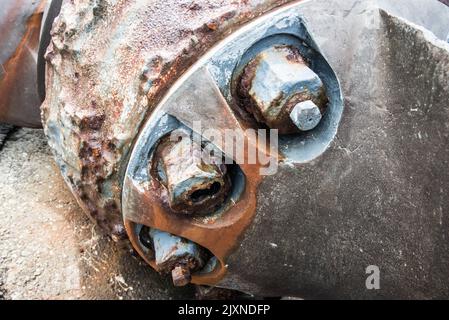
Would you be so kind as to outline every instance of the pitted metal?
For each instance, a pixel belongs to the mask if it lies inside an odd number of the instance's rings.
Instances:
[[[154,258],[139,245],[138,232],[143,224],[186,239],[209,250],[213,256],[201,271],[191,274],[193,283],[210,284],[268,296],[285,295],[308,297],[366,298],[391,297],[448,297],[448,259],[447,196],[448,191],[447,162],[447,81],[447,10],[441,3],[425,0],[406,1],[314,0],[297,3],[244,26],[210,51],[189,70],[189,66],[222,37],[277,4],[254,1],[250,5],[215,7],[222,15],[214,20],[209,9],[199,10],[195,19],[176,19],[186,24],[187,33],[165,21],[178,6],[178,2],[150,7],[148,3],[131,1],[113,7],[109,1],[76,2],[63,9],[49,53],[49,89],[44,110],[46,130],[65,176],[83,205],[98,222],[109,230],[121,231],[120,208],[131,241],[146,261],[156,268]],[[237,79],[230,79],[240,73],[250,60],[265,49],[279,44],[296,46],[307,60],[313,61],[310,67],[323,81],[330,104],[315,130],[281,137],[279,154],[273,155],[279,163],[278,174],[261,178],[256,167],[242,166],[238,193],[233,190],[221,210],[208,217],[188,218],[173,214],[162,203],[148,170],[153,149],[160,139],[179,127],[191,129],[195,120],[200,120],[217,129],[254,127],[254,123],[237,105],[235,95]],[[382,276],[382,290],[366,290],[364,267],[379,263]],[[194,21],[205,22],[203,32],[196,32]],[[121,173],[126,170],[120,207]],[[86,28],[75,29],[77,16]],[[133,141],[134,147],[128,167],[126,161]],[[164,36],[154,36],[155,29]]]
[[[370,165],[379,167],[372,159],[384,160],[369,144],[363,143],[363,136],[375,142],[377,140],[362,127],[358,127],[357,132],[352,131],[350,123],[357,123],[353,116],[346,120],[344,132],[335,140],[335,136],[343,110],[342,97],[335,74],[308,30],[321,30],[317,22],[311,27],[305,25],[302,15],[306,13],[308,23],[318,16],[312,1],[293,9],[269,16],[243,28],[218,45],[179,79],[156,109],[144,127],[131,157],[124,185],[124,214],[133,242],[132,227],[137,224],[149,225],[186,238],[209,250],[219,261],[208,273],[192,274],[192,283],[210,284],[268,295],[275,293],[280,295],[325,296],[343,295],[348,296],[376,294],[385,295],[409,292],[410,287],[405,285],[400,289],[390,281],[388,293],[367,293],[358,287],[364,284],[364,271],[356,278],[351,274],[357,274],[357,266],[369,263],[363,254],[355,254],[357,245],[376,250],[380,247],[367,244],[368,239],[373,241],[364,222],[370,216],[366,211],[363,185],[368,179],[372,184],[376,181],[365,175]],[[261,178],[251,166],[241,166],[247,184],[240,198],[226,210],[210,219],[177,220],[164,211],[155,196],[151,196],[154,183],[139,174],[153,140],[159,140],[154,135],[159,129],[174,130],[176,125],[168,129],[168,120],[172,117],[191,129],[195,120],[201,120],[221,132],[227,128],[244,129],[254,125],[237,106],[234,95],[237,81],[232,75],[237,74],[259,53],[280,43],[298,47],[303,55],[315,63],[310,66],[322,80],[329,97],[329,105],[319,124],[314,130],[281,138],[279,154],[279,173]],[[355,85],[350,76],[354,72],[340,56],[332,57],[332,66],[336,65],[345,82]],[[367,126],[374,119],[347,99],[353,108],[349,113],[355,112],[364,119],[363,126]],[[355,189],[340,186],[334,182],[340,179],[361,185],[356,198],[350,196]],[[349,144],[354,135],[360,139],[361,149],[343,150],[341,138]],[[386,102],[390,98],[375,92],[369,103],[358,95],[357,102],[366,107],[375,99]],[[326,265],[326,261],[334,261],[342,271],[336,278],[323,278],[323,274],[330,275],[335,267]],[[363,93],[358,83],[356,92],[349,87],[341,87],[351,96]],[[339,211],[332,205],[336,201],[346,208],[357,208],[358,211]],[[333,47],[328,43],[324,50],[327,54],[339,52],[341,45]],[[399,182],[384,173],[380,176],[390,183],[388,189]],[[370,158],[356,158],[351,152],[370,152]],[[380,229],[370,225],[378,235],[391,225],[375,220],[384,226]],[[342,30],[353,30],[353,26],[339,19]],[[239,242],[236,234],[243,235],[242,246],[228,246]],[[367,13],[373,14],[379,7],[367,5]],[[394,220],[398,217],[384,207],[384,213]],[[365,231],[355,234],[350,232],[355,225]],[[375,193],[367,196],[375,209]],[[345,278],[345,287],[337,289],[340,278]],[[391,200],[399,211],[403,202]],[[323,221],[332,232],[331,236],[319,222]],[[397,258],[394,254],[386,254],[392,263]],[[384,28],[373,34],[381,38]],[[345,196],[343,205],[335,195]],[[352,164],[360,168],[357,172],[350,169]],[[328,258],[320,260],[322,249]],[[326,10],[326,5],[322,2],[319,10]],[[351,34],[342,33],[343,40],[348,38]],[[251,195],[256,191],[259,202]],[[343,235],[339,228],[344,228],[347,232]],[[352,246],[344,246],[345,241],[349,241]],[[386,235],[383,239],[395,242]],[[356,60],[359,67],[364,60]],[[370,34],[370,30],[364,30],[364,35]],[[276,225],[276,232],[269,231]],[[321,274],[317,269],[327,270]],[[307,262],[313,260],[313,267]],[[259,270],[254,275],[253,268]],[[319,244],[326,241],[325,247]],[[292,272],[298,268],[301,272]],[[438,275],[444,277],[444,272]]]
[[[164,137],[181,127],[186,127],[198,135],[207,135],[207,130],[212,129],[224,136],[228,130],[243,132],[243,145],[259,145],[244,131],[249,128],[258,129],[238,112],[240,106],[237,97],[233,94],[235,81],[241,69],[254,57],[267,50],[267,61],[274,65],[279,57],[281,63],[289,59],[295,64],[294,71],[301,71],[299,75],[295,72],[283,74],[291,79],[290,83],[284,79],[286,99],[293,107],[301,100],[317,97],[317,101],[326,100],[323,96],[326,87],[330,90],[329,105],[320,129],[316,131],[313,139],[306,134],[298,133],[281,142],[285,145],[294,142],[298,145],[291,148],[290,152],[297,152],[312,145],[321,152],[325,152],[325,144],[319,143],[333,138],[343,107],[337,78],[315,44],[298,12],[300,5],[289,7],[252,22],[223,41],[194,65],[173,86],[151,115],[138,138],[129,162],[123,189],[123,212],[129,236],[135,245],[139,246],[135,231],[136,226],[143,225],[168,232],[189,240],[209,250],[217,262],[208,272],[192,274],[192,283],[215,285],[226,273],[227,259],[242,234],[254,219],[256,204],[256,194],[259,183],[265,178],[260,172],[260,159],[255,163],[238,163],[245,183],[235,177],[231,185],[230,195],[220,207],[203,216],[190,219],[180,218],[172,214],[173,208],[166,207],[164,197],[165,189],[160,186],[162,180],[147,174],[145,168],[157,158],[157,146]],[[288,161],[296,162],[295,157],[266,150],[258,149],[275,162]],[[143,256],[153,267],[156,262],[141,251]],[[233,159],[234,155],[221,148],[224,157]],[[299,53],[309,60],[310,68],[303,63]],[[183,156],[177,161],[193,160]],[[303,97],[297,100],[293,99],[301,94],[302,89]],[[200,128],[196,127],[197,121],[202,124]],[[294,125],[286,112],[287,119]]]
[[[204,154],[202,145],[195,142],[189,133],[183,130],[178,130],[160,142],[154,156],[151,170],[164,187],[167,193],[168,204],[173,211],[184,214],[207,214],[215,211],[224,201],[230,188],[231,181],[228,175],[227,168],[220,153],[208,157],[208,159],[204,159]]]
[[[113,234],[115,239],[126,237],[121,214],[121,183],[131,148],[141,125],[152,112],[157,103],[179,76],[185,72],[198,58],[225,36],[239,28],[243,24],[268,11],[287,2],[282,0],[253,0],[242,2],[215,0],[205,0],[195,1],[195,6],[188,6],[185,1],[177,0],[168,2],[128,0],[118,3],[108,0],[81,0],[76,2],[64,1],[59,15],[53,24],[52,37],[46,56],[47,66],[47,76],[46,99],[42,107],[43,120],[48,138],[64,177],[73,191],[82,208],[107,232]]]

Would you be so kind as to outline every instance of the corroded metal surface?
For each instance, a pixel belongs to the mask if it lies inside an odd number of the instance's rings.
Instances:
[[[245,67],[239,80],[238,91],[241,107],[253,114],[257,121],[266,125],[270,128],[278,129],[281,134],[294,133],[300,129],[290,120],[290,113],[298,103],[311,99],[323,113],[328,102],[323,84],[318,75],[309,68],[298,50],[290,46],[275,46],[260,53]]]
[[[262,295],[285,295],[309,297],[449,297],[447,210],[449,186],[447,174],[448,144],[447,111],[448,21],[448,13],[442,4],[425,0],[405,1],[316,0],[304,2],[281,19],[270,18],[253,30],[243,28],[237,41],[227,43],[232,48],[214,56],[206,68],[201,65],[186,72],[178,85],[161,102],[161,98],[176,79],[219,39],[280,2],[197,2],[193,5],[124,1],[112,6],[109,1],[67,1],[56,24],[48,54],[48,93],[44,108],[46,131],[64,175],[81,204],[99,224],[116,236],[124,235],[120,211],[121,179],[128,163],[129,151],[141,125],[145,120],[128,167],[123,197],[126,228],[140,255],[156,269],[155,257],[139,245],[139,225],[150,226],[190,240],[210,251],[216,264],[206,265],[202,273],[192,275],[193,283],[212,284]],[[167,133],[173,118],[190,128],[198,117],[218,130],[247,128],[253,126],[232,104],[233,92],[229,84],[235,66],[244,60],[253,42],[272,35],[276,30],[291,33],[306,41],[315,62],[313,67],[323,80],[329,95],[329,106],[320,124],[312,131],[281,137],[279,154],[269,154],[279,165],[279,172],[264,178],[258,173],[262,164],[240,166],[246,181],[238,197],[231,199],[231,205],[215,216],[192,219],[169,211],[148,174],[150,147]],[[382,271],[382,291],[368,291],[365,287],[365,266],[378,263]],[[185,269],[174,271],[182,283]],[[342,90],[344,94],[345,111],[343,118]],[[278,40],[290,43],[289,36]],[[244,142],[255,143],[247,136]],[[418,25],[428,28],[435,36]]]
[[[43,107],[43,116],[47,135],[66,179],[84,210],[107,231],[119,237],[125,236],[120,209],[121,174],[125,168],[129,150],[142,122],[173,82],[201,55],[218,41],[244,23],[287,1],[272,0],[228,1],[223,0],[186,2],[182,1],[135,1],[131,0],[115,2],[104,0],[90,1],[84,0],[75,2],[65,1],[60,15],[55,21],[52,41],[47,52],[47,95]]]
[[[188,133],[179,130],[172,135],[174,136],[167,137],[160,142],[155,154],[151,170],[153,174],[163,187],[165,191],[162,196],[166,201],[168,206],[176,213],[201,215],[210,213],[214,211],[216,207],[221,205],[229,191],[231,182],[228,175],[226,165],[222,163],[222,159],[220,154],[214,155],[204,162],[202,145],[194,142]]]
[[[254,123],[248,122],[238,112],[240,108],[232,93],[233,79],[237,78],[240,63],[244,68],[246,61],[240,57],[246,53],[250,53],[248,59],[275,44],[289,43],[308,51],[308,56],[313,55],[313,67],[325,80],[326,88],[332,91],[330,107],[319,131],[313,131],[313,139],[306,134],[289,135],[282,143],[284,147],[291,144],[291,151],[301,151],[309,144],[317,150],[316,144],[334,136],[342,110],[341,97],[336,78],[305,28],[296,6],[292,5],[274,12],[245,26],[217,45],[189,69],[173,86],[169,92],[155,109],[138,137],[131,155],[124,183],[122,209],[128,233],[133,244],[150,265],[155,266],[155,261],[150,255],[146,255],[137,238],[139,225],[150,226],[188,239],[209,250],[215,258],[210,265],[199,272],[192,275],[192,283],[214,285],[226,276],[229,255],[235,250],[241,237],[256,217],[258,186],[265,177],[264,170],[268,163],[277,164],[282,161],[299,161],[287,154],[279,154],[272,137],[277,136],[277,132],[270,132],[269,146],[266,145],[268,136],[259,131],[256,139]],[[241,133],[237,148],[258,149],[257,161],[250,161],[251,153],[245,151],[243,161],[237,159],[232,148],[227,148],[218,142],[218,135],[214,135],[213,143],[217,143],[226,156],[236,162],[241,174],[235,175],[231,187],[231,198],[226,200],[221,207],[208,214],[198,217],[181,217],[174,215],[165,207],[157,181],[147,173],[148,164],[152,161],[155,145],[166,135],[179,127],[187,127],[208,140],[207,132],[211,129],[223,136],[228,132]],[[201,127],[194,125],[199,122],[203,123]],[[270,39],[269,43],[265,42],[266,37]],[[290,32],[289,38],[283,36]],[[264,163],[263,159],[271,160]]]
[[[155,262],[158,272],[163,273],[171,273],[173,282],[175,286],[184,286],[191,282],[191,273],[201,270],[204,266],[207,260],[207,253],[203,248],[192,242],[174,235],[154,229],[150,229],[149,234],[152,240],[154,255],[155,253]]]
[[[449,10],[435,1],[326,1],[305,2],[301,11],[321,48],[340,79],[345,100],[345,109],[337,136],[324,154],[313,161],[293,166],[281,165],[276,176],[267,177],[260,186],[256,217],[245,233],[240,245],[228,260],[228,275],[219,285],[263,295],[289,295],[307,298],[366,299],[385,298],[408,299],[439,298],[447,299],[449,295],[449,241],[449,173],[448,169],[449,149],[449,111],[449,46],[445,41],[449,23]],[[364,272],[370,264],[380,268],[380,290],[368,290],[365,284],[368,275]]]
[[[183,76],[157,108],[139,137],[130,162],[130,174],[125,178],[124,211],[131,237],[134,223],[154,226],[189,239],[210,250],[219,263],[212,273],[192,275],[195,283],[212,284],[263,295],[286,295],[310,297],[427,297],[448,296],[447,269],[439,268],[447,264],[448,245],[446,241],[448,229],[441,225],[437,216],[425,212],[437,212],[448,205],[447,197],[439,197],[434,201],[424,195],[419,200],[415,194],[423,180],[429,190],[442,193],[449,187],[446,178],[435,180],[433,170],[446,172],[444,159],[448,158],[447,141],[447,111],[444,107],[433,109],[432,105],[443,105],[447,97],[447,44],[428,32],[420,36],[421,28],[386,13],[407,15],[410,3],[389,3],[362,1],[344,4],[339,2],[312,1],[286,12],[270,15],[268,23],[249,25],[221,43]],[[229,87],[230,70],[234,70],[236,52],[246,52],[259,35],[267,36],[265,25],[284,33],[302,28],[293,22],[304,15],[310,29],[316,36],[309,43],[316,39],[322,51],[329,59],[340,77],[347,105],[338,136],[333,136],[332,123],[339,123],[339,103],[332,103],[320,125],[310,135],[282,136],[278,172],[271,176],[262,177],[249,166],[241,166],[248,183],[240,199],[225,212],[209,220],[175,219],[162,207],[150,181],[139,170],[139,161],[144,163],[153,142],[160,133],[155,123],[159,112],[165,111],[190,127],[195,120],[205,120],[207,125],[222,131],[226,128],[245,128],[248,124],[235,113]],[[365,286],[365,267],[378,263],[385,272],[382,291],[368,291]],[[440,14],[440,21],[445,21],[435,1],[433,10],[421,11],[416,1],[413,13],[420,12],[418,19],[445,40],[446,30],[432,25],[430,16]],[[339,99],[339,87],[328,81],[332,73],[322,72],[331,103]],[[423,57],[432,61],[420,65],[420,72],[409,78],[410,67]],[[419,141],[424,138],[415,129],[425,129],[426,124],[440,131],[427,131],[428,143]],[[437,248],[439,253],[438,266],[434,266],[428,253]],[[434,274],[438,281],[430,281],[420,271],[419,266]],[[337,39],[324,26],[338,25]],[[394,36],[396,28],[404,28],[408,36]],[[426,120],[420,114],[434,111],[436,116]],[[360,54],[351,59],[347,58],[354,46]],[[164,120],[159,127],[167,129],[170,121]],[[324,151],[317,155],[313,152],[324,144]],[[402,267],[402,263],[415,265],[413,270]],[[377,50],[373,56],[371,45],[375,40]],[[411,92],[420,91],[419,100]],[[409,181],[414,175],[419,175],[419,180]],[[419,45],[414,51],[410,47],[413,43]],[[438,165],[433,162],[434,156],[439,158]],[[287,29],[290,21],[295,28]],[[402,252],[407,252],[408,258],[402,257]],[[309,143],[310,149],[301,148]],[[254,207],[245,207],[252,202]],[[433,180],[437,185],[428,184]]]
[[[25,0],[3,0],[1,5],[0,18],[0,121],[22,126],[35,127],[41,127],[40,111],[39,107],[41,103],[37,91],[37,53],[38,49],[42,15],[47,1],[43,0],[30,2]]]

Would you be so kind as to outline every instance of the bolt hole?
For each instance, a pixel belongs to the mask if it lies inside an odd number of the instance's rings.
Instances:
[[[205,189],[201,189],[194,192],[190,195],[191,200],[195,203],[200,202],[206,198],[211,197],[218,193],[219,192],[221,188],[221,184],[217,182],[214,182],[209,188]]]
[[[139,239],[143,246],[147,248],[148,249],[153,250],[153,242],[150,236],[149,231],[150,233],[150,228],[146,226],[143,226],[139,234]]]

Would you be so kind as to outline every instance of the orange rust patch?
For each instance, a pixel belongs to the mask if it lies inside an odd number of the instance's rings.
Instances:
[[[39,106],[40,102],[37,95],[36,68],[36,57],[39,44],[40,29],[44,9],[46,4],[46,0],[42,0],[35,11],[31,14],[26,23],[25,32],[14,53],[2,66],[4,75],[0,82],[0,121],[11,122],[16,124],[33,127],[40,126]],[[18,3],[16,7],[10,13],[14,19],[19,19],[26,4]],[[36,89],[34,93],[27,94],[22,87],[32,87]],[[2,26],[1,30],[6,33],[10,32],[7,26]],[[1,42],[6,41],[3,36]]]
[[[258,187],[263,178],[260,174],[261,163],[240,165],[246,177],[246,187],[238,202],[231,207],[212,223],[208,223],[174,214],[164,205],[158,192],[158,188],[153,185],[142,191],[133,185],[130,193],[135,195],[133,200],[137,209],[132,211],[134,215],[125,218],[125,227],[132,243],[139,253],[152,267],[156,269],[155,262],[142,251],[138,236],[133,230],[136,223],[159,229],[190,240],[209,250],[218,260],[219,264],[211,273],[192,275],[192,283],[206,285],[213,285],[219,282],[226,274],[226,262],[227,258],[235,248],[244,232],[250,225],[255,215],[257,200],[256,196]],[[245,146],[258,144],[258,141],[251,141],[246,137]],[[280,159],[277,154],[269,154],[270,148],[266,148],[265,155]],[[247,151],[245,157],[245,163],[249,163]]]

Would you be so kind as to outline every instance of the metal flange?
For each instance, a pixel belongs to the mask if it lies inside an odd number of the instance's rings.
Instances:
[[[132,243],[147,262],[157,269],[154,252],[144,247],[139,239],[139,229],[145,226],[166,232],[186,239],[208,250],[213,257],[207,267],[192,276],[192,282],[198,284],[215,285],[226,275],[227,258],[237,245],[240,238],[254,218],[257,206],[256,197],[258,187],[265,177],[259,170],[268,164],[258,160],[254,163],[238,163],[231,178],[231,188],[219,207],[205,215],[187,217],[177,214],[167,197],[170,192],[147,168],[153,168],[159,144],[174,131],[181,128],[201,137],[209,138],[208,130],[212,129],[219,135],[225,135],[227,131],[242,132],[242,144],[252,145],[272,163],[287,162],[298,163],[319,156],[334,137],[343,108],[342,99],[337,78],[316,45],[298,11],[296,4],[260,18],[228,37],[202,58],[184,75],[174,85],[155,109],[141,131],[131,155],[124,181],[122,198],[125,226]],[[263,129],[243,108],[236,93],[237,83],[244,66],[261,52],[275,46],[292,46],[306,59],[309,66],[322,80],[323,85],[330,94],[327,109],[322,121],[313,132],[298,132],[280,140],[280,149],[270,148],[260,149],[262,136],[246,134],[248,129],[256,130]],[[216,146],[225,157],[235,160],[235,155],[227,153],[219,142]],[[202,123],[201,128],[196,127],[198,122]],[[179,162],[191,160],[187,158]]]

